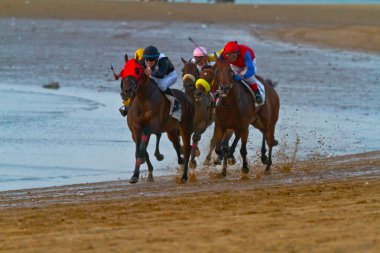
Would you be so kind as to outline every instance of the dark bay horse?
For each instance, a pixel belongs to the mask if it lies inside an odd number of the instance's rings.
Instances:
[[[181,91],[173,89],[173,92],[180,104],[182,109],[181,121],[179,122],[170,116],[169,117],[170,103],[159,89],[155,81],[149,78],[143,71],[143,67],[134,60],[129,60],[127,69],[128,75],[123,81],[121,95],[123,99],[134,97],[132,105],[130,107],[127,122],[132,133],[132,137],[136,145],[136,151],[135,155],[136,161],[133,177],[129,181],[135,184],[139,178],[140,170],[139,172],[140,165],[146,161],[148,166],[149,175],[148,180],[153,180],[153,167],[149,159],[147,149],[150,135],[166,132],[170,141],[172,142],[177,154],[179,164],[184,164],[184,169],[181,181],[187,181],[188,164],[190,155],[190,138],[193,131],[193,122],[194,108],[189,98]],[[180,134],[184,148],[184,160],[180,154]]]
[[[216,107],[215,128],[211,146],[215,146],[216,142],[222,139],[225,132],[229,129],[233,130],[237,138],[241,138],[241,147],[240,152],[243,159],[243,165],[242,169],[243,173],[248,173],[247,151],[246,147],[250,124],[261,131],[263,135],[261,153],[261,160],[266,165],[265,173],[269,175],[272,162],[272,147],[278,144],[274,137],[275,131],[275,126],[278,120],[280,104],[279,97],[274,88],[274,84],[269,80],[264,81],[260,76],[255,77],[264,84],[266,93],[265,103],[261,106],[256,108],[252,95],[241,83],[233,80],[233,72],[230,65],[227,61],[218,59],[215,54],[216,62],[214,68],[215,80],[221,90],[221,100]],[[229,152],[233,152],[237,143],[234,142],[229,150],[223,147],[224,158],[222,175],[226,176],[227,159],[229,155]],[[266,152],[265,141],[269,148],[268,158]]]
[[[191,157],[189,166],[194,169],[197,165],[195,157],[200,155],[198,144],[201,139],[201,136],[206,130],[214,121],[214,114],[213,112],[214,108],[212,96],[204,94],[206,93],[201,87],[197,88],[195,84],[199,78],[203,79],[211,85],[213,78],[213,71],[209,68],[205,68],[200,74],[196,64],[190,61],[187,61],[181,58],[184,65],[182,71],[182,75],[183,85],[185,92],[190,98],[193,102],[195,111],[194,118],[194,133],[192,139],[192,144]],[[227,143],[224,145],[227,145],[233,133],[229,132],[223,140],[223,142],[218,144],[215,150],[219,157],[215,163],[220,164],[222,160],[222,153],[221,151],[222,143]],[[207,165],[211,159],[211,154],[213,150],[210,150],[205,162]]]

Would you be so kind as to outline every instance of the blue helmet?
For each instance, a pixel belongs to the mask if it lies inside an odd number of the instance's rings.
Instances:
[[[149,46],[145,48],[143,54],[143,59],[154,60],[158,58],[160,54],[158,50],[155,46]]]

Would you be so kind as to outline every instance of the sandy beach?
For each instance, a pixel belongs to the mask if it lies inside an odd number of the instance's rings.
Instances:
[[[273,175],[265,176],[257,163],[247,177],[241,178],[238,166],[230,169],[226,179],[220,179],[217,174],[219,168],[199,167],[188,184],[177,184],[175,175],[156,177],[153,183],[145,182],[144,178],[137,185],[131,185],[125,180],[54,187],[0,192],[0,252],[380,252],[380,151],[338,156],[317,155],[303,161],[276,163]],[[372,74],[371,64],[375,66],[377,61],[361,55],[353,57],[338,50],[352,50],[380,54],[380,6],[264,6],[206,5],[127,2],[112,1],[36,0],[29,1],[3,0],[0,4],[0,18],[7,18],[45,20],[78,20],[159,21],[157,27],[167,32],[164,28],[165,24],[176,31],[180,30],[175,22],[198,22],[202,24],[221,24],[248,27],[255,36],[264,41],[272,39],[298,44],[305,43],[319,47],[339,49],[331,56],[336,60],[341,53],[340,63],[350,58],[352,63],[343,66],[328,62],[315,75],[324,76],[333,76],[328,69],[338,72],[337,81],[341,75],[349,79],[352,74],[351,64],[361,64]],[[346,87],[354,90],[356,86],[349,85],[334,89],[337,101],[343,105],[339,117],[346,117],[343,112],[352,110],[369,123],[362,133],[370,140],[374,122],[365,116],[377,115],[377,103],[373,108],[364,103],[354,101],[354,109],[345,104],[352,102],[352,97],[346,95]],[[305,90],[297,86],[297,91],[307,95],[311,90],[316,97],[303,98],[295,96],[295,90],[288,89],[287,83],[282,83],[283,95],[288,109],[286,117],[297,111],[299,119],[308,114],[306,104],[318,105],[322,93],[317,89]],[[354,144],[360,146],[360,139],[345,143],[346,139],[355,138],[346,135],[348,131],[340,123],[361,127],[359,121],[320,122],[318,118],[312,124],[323,129],[333,129],[337,139],[329,140],[314,138],[323,145],[329,145],[333,142],[344,143],[343,148]],[[314,51],[296,47],[280,52],[283,58],[290,58],[297,54],[304,60]],[[375,101],[378,88],[374,83],[376,78],[371,75],[369,87],[364,87],[363,93]],[[332,106],[330,101],[322,100],[325,106],[316,112],[322,114]],[[286,125],[279,131],[303,126],[301,122],[294,125]],[[177,45],[172,52],[183,51],[182,45]],[[152,24],[143,23],[147,30],[153,31]],[[304,78],[318,80],[312,73]],[[194,25],[187,25],[188,29],[195,30]],[[322,54],[328,56],[331,52],[327,51]],[[110,110],[103,109],[108,116]]]

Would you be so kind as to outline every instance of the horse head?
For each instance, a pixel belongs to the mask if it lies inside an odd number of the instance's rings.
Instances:
[[[185,90],[186,94],[187,94],[191,97],[190,93],[192,95],[195,89],[195,83],[196,81],[199,77],[199,72],[196,64],[190,61],[188,61],[184,60],[181,56],[182,61],[184,65],[182,69],[182,74],[183,86]]]
[[[196,90],[195,88],[194,94],[195,100],[198,101],[200,100],[208,94],[213,87],[212,84],[213,84],[214,76],[214,72],[212,69],[208,68],[207,69],[203,69],[200,74],[198,79],[195,84]]]
[[[126,63],[127,65],[125,69],[126,73],[124,73],[126,77],[122,79],[121,86],[121,92],[120,94],[123,100],[126,100],[135,96],[137,91],[141,85],[143,83],[146,81],[148,77],[144,74],[143,68],[135,59],[131,59]]]
[[[218,58],[216,54],[215,55],[215,62],[216,62],[214,66],[215,70],[215,80],[218,84],[221,92],[221,97],[226,97],[228,93],[232,88],[234,83],[233,76],[234,74],[228,61],[224,60]]]

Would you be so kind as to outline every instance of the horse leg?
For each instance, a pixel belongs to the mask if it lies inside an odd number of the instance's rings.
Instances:
[[[135,167],[133,175],[130,180],[130,183],[134,183],[138,182],[140,172],[139,170],[141,163],[140,165],[139,154],[139,149],[141,142],[141,141],[140,137],[137,137],[135,141],[136,148],[135,155],[136,162],[135,163]]]
[[[169,139],[172,143],[175,150],[177,154],[178,162],[178,164],[183,164],[183,158],[181,157],[180,144],[180,140],[177,129],[174,130],[169,132],[168,131],[167,135]]]
[[[222,147],[223,161],[223,166],[221,174],[224,177],[226,177],[227,163],[227,161],[229,154],[230,149],[229,151],[228,140],[227,142],[223,141]]]
[[[246,147],[248,138],[248,132],[249,134],[248,128],[247,128],[243,130],[241,134],[241,138],[242,142],[240,152],[243,160],[243,164],[242,171],[244,173],[248,173],[249,171],[248,164],[246,156],[247,156],[247,151]],[[237,135],[236,131],[235,134],[236,135]]]
[[[188,167],[191,150],[190,142],[191,143],[192,126],[190,126],[184,125],[186,126],[182,126],[180,130],[181,130],[182,143],[184,148],[184,170],[181,179],[182,182],[186,182],[188,179],[188,175],[187,177],[188,171]]]
[[[139,149],[139,156],[140,164],[144,164],[147,152],[147,147],[149,143],[149,139],[151,134],[149,128],[145,127],[142,132],[141,143]]]
[[[197,164],[195,160],[196,155],[196,151],[198,148],[198,143],[201,137],[200,133],[197,131],[193,134],[192,141],[193,141],[191,151],[191,157],[189,165],[192,169],[196,168]]]
[[[235,157],[234,159],[234,154],[238,141],[239,143],[240,138],[236,136],[235,136],[234,140],[231,146],[228,160],[228,164],[230,165],[234,165],[236,162]],[[230,136],[229,138],[233,137],[232,136],[232,132]]]
[[[212,139],[211,138],[210,144],[209,151],[203,164],[206,165],[210,165],[211,163],[211,157],[212,153],[216,146],[220,141],[220,140],[223,136],[221,135],[223,134],[222,129],[215,124],[214,133]]]
[[[145,156],[148,167],[148,176],[147,181],[149,182],[153,182],[153,167],[149,158],[149,156],[148,152],[146,152],[146,156]]]
[[[158,161],[162,161],[164,158],[164,156],[160,153],[159,149],[159,145],[162,134],[160,133],[158,134],[156,134],[156,145],[155,152],[154,154],[156,158]]]
[[[274,136],[275,128],[273,127],[272,126],[268,132],[267,137],[267,142],[269,150],[268,155],[268,159],[266,168],[264,172],[264,174],[268,175],[271,174],[272,156],[272,149],[275,144],[276,144],[276,139],[275,141]]]
[[[264,131],[263,133],[262,145],[261,150],[261,160],[263,164],[267,164],[268,162],[268,157],[266,155],[266,145],[265,141],[266,139],[266,135]]]
[[[224,156],[223,158],[223,149],[222,151],[223,147],[224,139],[220,141],[216,144],[215,150],[215,154],[216,152],[217,157],[213,162],[214,165],[218,165],[222,164]]]

